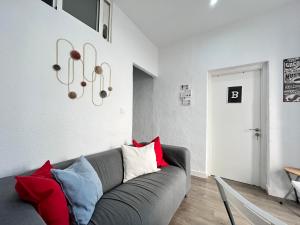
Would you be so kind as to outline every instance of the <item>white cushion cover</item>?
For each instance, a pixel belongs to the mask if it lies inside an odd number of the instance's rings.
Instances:
[[[156,157],[154,149],[154,143],[151,143],[143,147],[135,147],[123,145],[122,146],[123,163],[124,169],[124,177],[123,181],[124,183],[136,177],[140,176],[144,174],[156,172],[161,170],[157,168]]]
[[[292,183],[294,187],[300,195],[300,181],[292,181]]]

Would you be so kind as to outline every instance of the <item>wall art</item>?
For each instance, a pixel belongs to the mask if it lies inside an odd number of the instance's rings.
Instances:
[[[180,88],[180,97],[181,105],[186,106],[190,106],[191,104],[191,98],[192,96],[191,89],[190,85],[181,85]]]
[[[234,87],[228,87],[228,94],[227,94],[228,96],[227,103],[241,103],[242,101],[242,86],[236,86]]]
[[[79,99],[83,97],[85,93],[86,88],[91,88],[91,99],[92,103],[96,106],[102,106],[104,99],[109,97],[113,89],[112,86],[112,81],[111,68],[110,64],[106,62],[98,63],[98,53],[96,47],[90,43],[84,43],[82,49],[82,54],[77,50],[75,49],[73,44],[66,39],[60,39],[56,40],[56,63],[52,67],[56,73],[56,77],[59,82],[63,85],[67,86],[67,96],[71,99]],[[61,45],[67,45],[69,48],[69,56],[67,62],[61,62],[59,57],[60,49]],[[93,53],[93,65],[88,68],[87,63],[87,48]],[[76,85],[82,88],[79,94],[72,88]],[[81,70],[75,72],[75,63],[79,63]],[[67,69],[67,74],[62,74],[62,66],[65,66]],[[80,78],[78,83],[76,83],[75,74],[79,74]],[[108,83],[107,87],[104,86]],[[97,81],[98,85],[95,85]],[[108,81],[106,82],[106,78]]]
[[[296,58],[283,59],[283,100],[285,102],[300,102],[300,57]]]

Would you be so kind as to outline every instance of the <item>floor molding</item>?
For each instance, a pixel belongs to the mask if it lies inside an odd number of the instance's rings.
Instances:
[[[192,177],[193,176],[204,178],[208,178],[208,176],[205,172],[192,170],[191,173]]]

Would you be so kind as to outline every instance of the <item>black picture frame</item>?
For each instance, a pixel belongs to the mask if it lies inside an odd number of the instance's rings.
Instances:
[[[300,102],[300,57],[293,57],[295,58],[291,58],[285,59],[283,61],[283,102]]]
[[[53,0],[41,0],[50,6],[53,7]]]
[[[227,103],[242,103],[242,86],[236,86],[232,87],[228,87],[227,99]]]

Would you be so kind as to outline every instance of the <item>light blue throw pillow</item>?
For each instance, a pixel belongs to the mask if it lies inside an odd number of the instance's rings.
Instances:
[[[77,224],[84,225],[88,224],[92,216],[96,204],[103,194],[102,184],[95,170],[87,160],[85,157],[81,156],[80,158],[69,167],[63,170],[55,169],[51,169],[51,171],[56,180],[59,182],[71,207],[72,212],[75,220]]]

